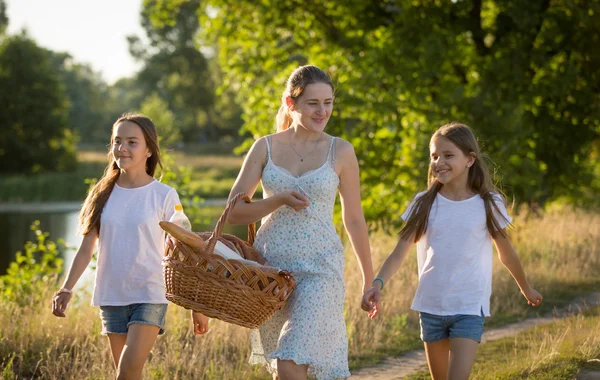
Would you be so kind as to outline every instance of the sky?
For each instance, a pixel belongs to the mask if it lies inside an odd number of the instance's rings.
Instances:
[[[140,13],[142,0],[5,0],[9,21],[8,34],[19,33],[21,29],[26,28],[30,37],[40,46],[59,52],[67,52],[78,62],[88,64],[110,84],[122,77],[132,76],[141,66],[129,55],[126,36],[134,34],[144,38],[145,34],[140,24]]]

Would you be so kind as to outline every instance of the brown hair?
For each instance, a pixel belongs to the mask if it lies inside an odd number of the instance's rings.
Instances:
[[[98,234],[100,230],[100,219],[102,211],[120,175],[120,169],[116,163],[112,152],[113,138],[111,134],[111,144],[109,145],[108,158],[109,162],[104,171],[104,174],[88,193],[79,216],[84,236],[95,230]],[[151,152],[151,156],[146,159],[146,173],[151,176],[154,177],[157,166],[163,169],[162,161],[160,155],[157,130],[152,120],[141,114],[126,113],[117,119],[113,125],[113,130],[120,123],[126,121],[132,122],[139,126],[144,136],[146,145]]]
[[[301,66],[294,70],[287,81],[286,88],[283,93],[281,99],[282,103],[276,117],[277,132],[288,129],[292,122],[292,118],[286,102],[286,98],[289,97],[294,101],[301,96],[304,90],[308,85],[318,83],[324,83],[330,85],[334,92],[334,86],[329,76],[321,69],[312,65],[308,65],[304,66]]]
[[[467,183],[470,190],[475,193],[480,195],[484,202],[486,213],[486,226],[491,236],[496,237],[498,233],[506,237],[505,231],[500,225],[492,209],[494,207],[497,215],[501,216],[505,222],[508,222],[499,209],[493,198],[498,196],[505,203],[505,198],[501,192],[495,185],[485,163],[476,139],[471,129],[466,125],[456,122],[452,122],[441,127],[433,134],[430,143],[439,138],[445,138],[454,144],[466,155],[472,155],[476,160],[469,169]],[[400,230],[400,237],[407,240],[414,234],[414,242],[417,242],[426,230],[431,209],[437,194],[443,186],[435,177],[430,164],[428,174],[428,189],[420,196],[416,198],[405,226]]]

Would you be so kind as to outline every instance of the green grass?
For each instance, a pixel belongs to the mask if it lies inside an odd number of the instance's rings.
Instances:
[[[76,171],[72,172],[58,173],[45,173],[33,175],[6,175],[0,176],[0,202],[11,202],[16,203],[39,202],[82,201],[85,197],[88,187],[84,180],[87,178],[98,177],[102,175],[104,166],[96,163],[80,162]]]
[[[204,155],[188,153],[175,153],[170,156],[174,159],[176,167],[187,167],[191,169],[190,184],[190,188],[197,196],[208,198],[226,198],[233,185],[242,164],[242,158],[231,155],[227,156],[219,155]]]
[[[546,325],[534,328],[518,334],[514,337],[506,338],[482,345],[478,351],[475,364],[472,372],[471,379],[492,380],[535,379],[540,380],[569,380],[574,379],[577,373],[582,369],[599,371],[600,367],[600,308],[594,308],[580,315],[575,316]],[[419,380],[430,379],[429,373],[425,371],[406,377],[411,380]]]
[[[565,306],[578,296],[585,294],[589,294],[600,289],[600,278],[588,278],[577,281],[557,281],[549,282],[544,281],[538,282],[545,289],[545,297],[542,305],[538,308],[527,308],[522,311],[524,312],[516,313],[509,311],[500,311],[494,314],[492,318],[486,319],[486,328],[493,328],[520,321],[524,319],[550,313],[556,308],[560,309]],[[519,291],[515,284],[515,292]]]
[[[44,173],[33,175],[0,175],[0,202],[22,203],[37,202],[84,201],[88,187],[84,180],[91,178],[100,178],[107,164],[106,152],[95,150],[80,150],[78,154],[78,167],[74,172],[54,173]],[[177,167],[187,167],[191,168],[190,188],[194,195],[205,198],[227,198],[242,163],[242,158],[231,155],[202,154],[187,152],[169,152],[175,163],[173,169]]]

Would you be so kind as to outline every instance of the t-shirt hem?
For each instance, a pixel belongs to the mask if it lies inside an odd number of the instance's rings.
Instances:
[[[470,315],[481,316],[481,309],[474,312],[473,309],[465,310],[466,309],[458,310],[454,310],[450,311],[446,310],[443,311],[412,306],[411,309],[415,311],[420,312],[441,316],[464,315]],[[491,317],[490,313],[483,312],[485,317]]]
[[[143,304],[141,303],[150,304],[169,304],[169,300],[132,300],[128,301],[108,301],[96,302],[92,301],[91,306],[125,306],[133,304]]]

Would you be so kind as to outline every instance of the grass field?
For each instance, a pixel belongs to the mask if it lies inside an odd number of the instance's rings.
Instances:
[[[538,217],[516,217],[512,239],[532,283],[545,297],[541,309],[528,307],[507,271],[494,259],[494,290],[492,298],[492,317],[486,325],[499,325],[549,311],[556,306],[564,305],[574,297],[600,288],[600,215],[583,210],[574,211],[557,209]],[[97,309],[89,306],[89,294],[77,294],[75,304],[67,312],[68,318],[61,319],[51,316],[48,303],[56,285],[48,283],[43,285],[38,292],[18,302],[0,302],[0,372],[3,378],[86,379],[101,379],[114,377],[106,338],[100,336],[100,323]],[[145,368],[144,379],[269,379],[265,370],[247,365],[249,353],[248,330],[213,320],[210,333],[202,337],[192,336],[188,312],[178,307],[170,306],[167,318],[167,334],[159,339]],[[348,335],[351,368],[357,368],[374,364],[387,355],[396,355],[421,346],[416,312],[408,310],[417,282],[415,252],[411,253],[406,264],[385,287],[382,316],[373,322],[359,308],[361,278],[354,255],[348,247],[346,254],[345,280],[347,289],[345,317]],[[500,352],[503,358],[479,364],[475,373],[483,377],[490,369],[506,371],[508,378],[519,373],[542,373],[549,367],[569,367],[562,372],[570,374],[577,367],[586,365],[588,358],[597,357],[598,318],[596,314],[580,317],[541,329],[533,335],[506,341]],[[397,238],[376,232],[371,237],[374,265],[378,268],[394,245]],[[478,356],[481,360],[496,355],[483,347]],[[555,351],[562,353],[549,355]]]
[[[575,379],[577,373],[581,370],[600,371],[600,308],[595,308],[577,316],[555,322],[549,325],[534,328],[514,336],[483,345],[479,348],[472,374],[470,379],[489,380],[506,380],[521,379],[544,380],[568,380]],[[427,371],[423,371],[406,378],[410,380],[427,380],[431,378]]]
[[[65,173],[46,173],[34,175],[6,175],[0,176],[0,202],[23,203],[32,202],[83,201],[89,185],[84,181],[89,178],[100,178],[108,162],[105,152],[96,150],[79,150],[78,155],[78,167],[76,171]],[[167,161],[172,169],[185,166],[191,168],[190,183],[190,189],[198,196],[204,198],[226,198],[241,166],[243,158],[231,155],[201,154],[187,152],[169,152]]]

